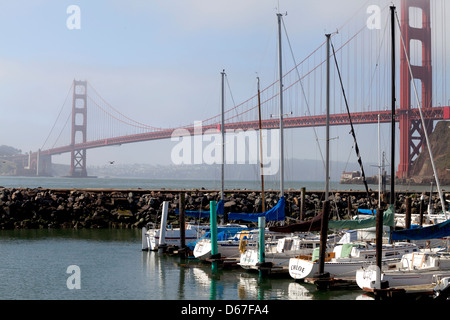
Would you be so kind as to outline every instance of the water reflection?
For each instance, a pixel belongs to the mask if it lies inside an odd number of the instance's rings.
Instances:
[[[169,256],[153,252],[144,252],[144,269],[149,282],[153,289],[152,299],[202,300],[360,300],[371,299],[360,290],[336,290],[320,291],[312,284],[296,282],[290,278],[273,278],[261,277],[256,273],[251,273],[239,268],[229,270],[219,269],[213,272],[210,264],[203,263],[198,261]]]

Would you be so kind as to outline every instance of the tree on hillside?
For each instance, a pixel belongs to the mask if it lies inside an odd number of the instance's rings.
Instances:
[[[22,152],[22,151],[13,147],[4,145],[1,145],[0,148],[0,156],[9,156],[19,154],[23,153]]]

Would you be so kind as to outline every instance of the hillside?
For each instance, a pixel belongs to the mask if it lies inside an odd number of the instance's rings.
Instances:
[[[440,183],[443,185],[450,185],[450,127],[450,121],[441,121],[437,123],[433,132],[429,137],[432,152]],[[427,146],[425,145],[420,155],[414,160],[411,172],[411,180],[417,183],[428,183],[432,180],[434,183],[433,171]]]

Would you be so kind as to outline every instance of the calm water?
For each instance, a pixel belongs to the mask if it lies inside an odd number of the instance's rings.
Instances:
[[[153,252],[141,251],[140,231],[136,230],[17,230],[0,232],[0,299],[41,300],[110,300],[290,300],[327,300],[331,299],[352,300],[364,298],[362,291],[351,291],[347,290],[326,292],[317,291],[314,286],[297,283],[290,279],[260,279],[257,274],[248,273],[240,269],[223,270],[213,273],[210,265]],[[74,265],[79,267],[80,289],[68,289],[67,281],[72,275],[72,271],[67,272],[67,268]]]
[[[0,230],[0,300],[178,300],[352,300],[368,298],[359,290],[350,290],[319,292],[313,285],[296,283],[289,278],[281,279],[259,279],[258,275],[245,272],[241,269],[229,270],[220,270],[216,273],[212,273],[210,265],[151,252],[141,251],[141,230]],[[115,188],[119,189],[138,188],[218,188],[215,182],[199,181],[152,181],[141,179],[92,179],[0,177],[0,187],[85,188]],[[286,186],[296,188],[305,187],[310,190],[322,190],[322,183],[299,183]],[[241,188],[258,188],[256,183],[235,182]],[[80,283],[80,288],[69,289],[72,283]],[[346,186],[345,189],[356,189],[362,186]],[[68,270],[70,266],[76,266],[79,271]],[[76,274],[78,281],[71,281]]]
[[[219,190],[222,183],[218,180],[159,180],[128,178],[86,178],[80,179],[61,177],[16,177],[0,176],[0,187],[18,187],[60,189],[72,188],[85,189],[93,188],[120,189],[158,189],[162,188],[169,189],[193,189],[197,188],[214,189]],[[318,181],[285,181],[285,188],[290,190],[290,188],[299,190],[304,187],[308,190],[324,190],[325,186],[324,182]],[[260,181],[224,181],[225,189],[245,189],[260,190]],[[360,190],[364,190],[364,186],[361,184],[344,185],[334,181],[330,181],[330,191]],[[400,185],[395,187],[397,191],[405,190],[421,192],[424,191],[430,191],[430,186]],[[269,181],[265,181],[265,190],[279,190],[279,180]],[[368,185],[373,190],[378,190],[378,185]],[[450,190],[450,186],[440,186],[445,190]]]

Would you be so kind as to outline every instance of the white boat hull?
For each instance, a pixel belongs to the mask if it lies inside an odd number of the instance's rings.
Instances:
[[[164,244],[172,246],[181,246],[181,237],[179,229],[168,229],[165,233]],[[159,244],[160,240],[160,229],[152,229],[147,231],[146,235],[148,240],[148,250],[156,251]],[[199,235],[197,231],[192,229],[187,229],[189,230],[185,230],[185,244],[197,241]]]
[[[273,252],[265,253],[265,262],[271,262],[274,266],[281,267],[289,267],[289,260],[295,256],[300,255],[312,254],[312,250],[306,249],[304,250],[298,250],[290,252],[291,251],[283,252]],[[259,251],[256,247],[255,249],[249,249],[240,255],[240,260],[239,265],[243,268],[249,270],[253,269],[257,269],[257,265],[259,262]]]
[[[239,265],[243,268],[249,270],[253,269],[257,269],[257,265],[259,262],[259,255],[258,250],[248,250],[240,255],[240,260]],[[289,259],[293,256],[288,254],[280,253],[269,253],[265,255],[265,262],[271,262],[274,266],[281,267],[287,267],[289,263]]]
[[[307,278],[314,278],[319,272],[319,261],[314,262],[302,259],[294,258],[289,259],[289,273],[292,278],[299,280]],[[324,272],[329,273],[331,277],[354,278],[357,270],[361,268],[365,264],[367,264],[367,261],[350,261],[346,262],[325,262],[324,267]]]
[[[408,271],[382,272],[380,278],[381,282],[387,282],[387,286],[392,287],[400,287],[414,285],[418,285],[431,284],[435,282],[437,277],[443,278],[450,276],[450,270],[440,270],[437,268],[434,270],[424,270]],[[356,281],[359,287],[364,290],[369,290],[379,288],[376,277],[377,275],[376,266],[368,268],[362,268],[356,271]]]
[[[366,250],[363,249],[360,254],[344,258],[332,258],[329,260],[324,262],[324,273],[329,273],[331,277],[338,277],[352,279],[356,279],[356,271],[374,262],[376,257],[375,250],[370,249]],[[291,277],[297,280],[308,278],[314,278],[319,272],[319,260],[312,261],[301,257],[292,257],[289,262],[289,273]],[[398,243],[396,246],[390,246],[390,249],[383,252],[384,256],[382,262],[383,265],[394,264],[400,260],[404,252],[410,252],[418,248],[414,245]],[[340,251],[336,251],[337,246],[334,251],[338,252]]]
[[[219,254],[223,257],[232,258],[239,258],[240,254],[239,247],[239,241],[217,241],[217,250]],[[193,251],[194,257],[200,260],[205,260],[211,258],[211,243],[210,239],[202,239],[197,242]]]

